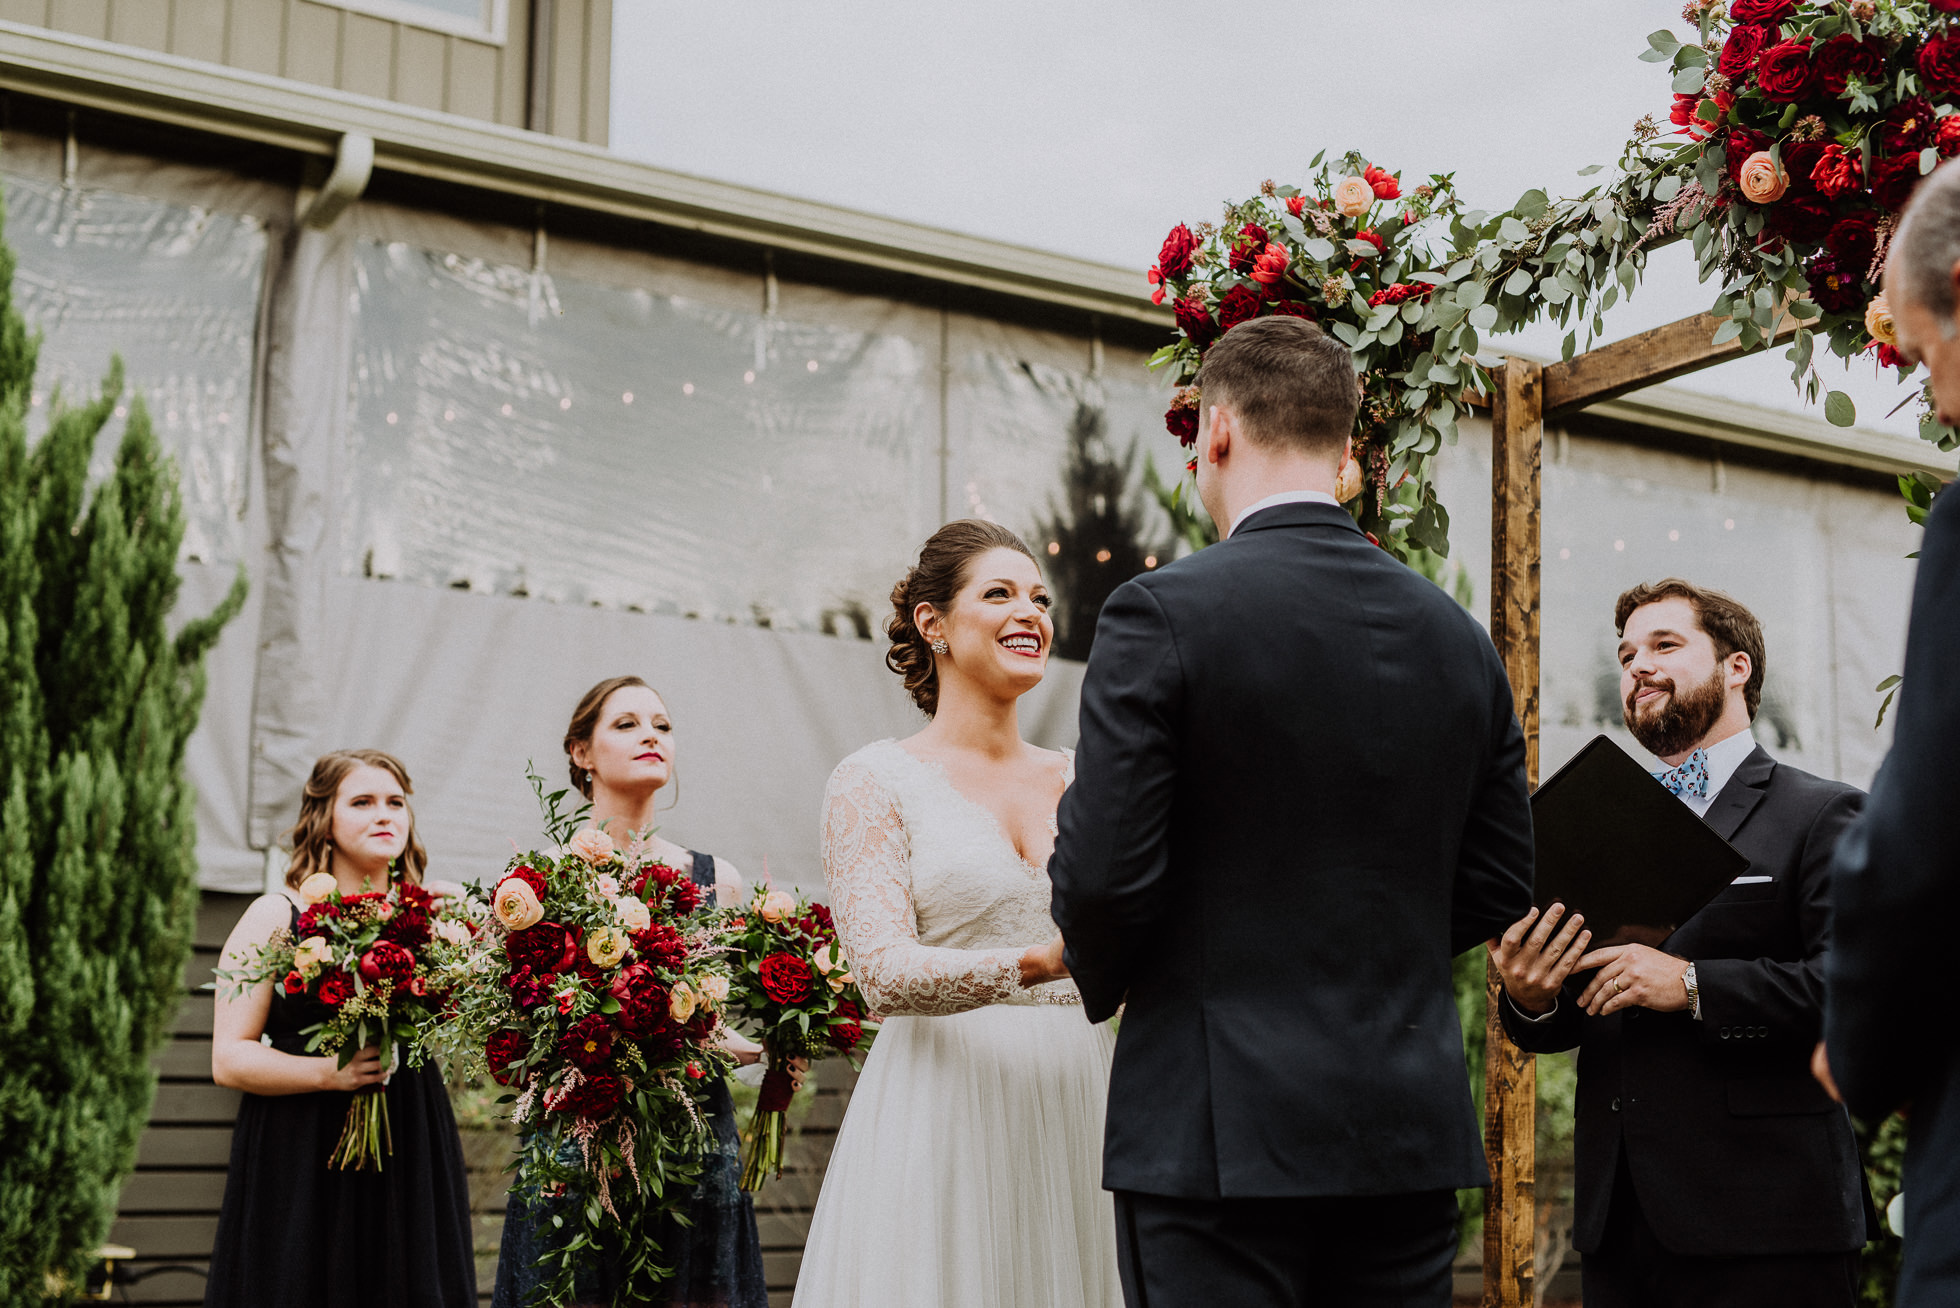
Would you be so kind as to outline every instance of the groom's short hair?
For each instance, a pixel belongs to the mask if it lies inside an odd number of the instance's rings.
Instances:
[[[1361,394],[1350,349],[1305,319],[1278,315],[1246,321],[1229,330],[1207,350],[1196,380],[1203,405],[1229,404],[1252,444],[1322,455],[1338,453],[1352,433]]]

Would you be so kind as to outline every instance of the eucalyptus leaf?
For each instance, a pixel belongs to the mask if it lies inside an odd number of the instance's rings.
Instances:
[[[1515,296],[1524,294],[1531,288],[1534,278],[1530,269],[1521,267],[1511,273],[1505,282],[1503,290],[1506,295]]]
[[[1468,315],[1468,321],[1479,330],[1488,331],[1495,325],[1498,317],[1497,306],[1485,302],[1473,308]]]
[[[1523,244],[1531,238],[1530,229],[1515,216],[1506,215],[1500,225],[1500,236],[1506,242],[1512,244]]]
[[[1706,81],[1707,73],[1705,68],[1697,66],[1688,66],[1676,73],[1671,84],[1672,90],[1678,94],[1696,94],[1702,91]]]
[[[1304,241],[1301,246],[1302,251],[1312,259],[1323,264],[1332,261],[1336,254],[1336,248],[1333,243],[1325,238],[1315,237]]]
[[[1738,338],[1743,330],[1744,322],[1738,319],[1730,319],[1721,323],[1712,337],[1711,344],[1716,345],[1725,344]]]
[[[1336,320],[1330,324],[1329,328],[1336,337],[1352,349],[1357,343],[1360,334],[1358,329],[1350,323]]]
[[[1856,411],[1854,402],[1848,394],[1842,391],[1832,390],[1827,394],[1825,404],[1825,415],[1828,422],[1839,427],[1850,427],[1856,422]]]

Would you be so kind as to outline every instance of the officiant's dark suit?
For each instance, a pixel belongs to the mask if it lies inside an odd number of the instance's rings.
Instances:
[[[1960,491],[1943,491],[1928,521],[1920,552],[1894,744],[1876,780],[1867,810],[1839,845],[1834,872],[1834,951],[1828,965],[1827,1035],[1832,1073],[1851,1110],[1873,1123],[1909,1104],[1904,1183],[1905,1255],[1898,1295],[1900,1308],[1960,1304],[1960,1023],[1953,1018],[1953,928],[1960,911]],[[1952,204],[1951,184],[1941,195]]]
[[[1383,1269],[1384,1285],[1418,1262],[1446,1304],[1455,1224],[1451,1189],[1488,1184],[1451,987],[1451,957],[1490,936],[1529,907],[1532,849],[1522,736],[1503,669],[1485,632],[1448,594],[1376,546],[1331,502],[1284,503],[1250,513],[1223,542],[1119,586],[1103,609],[1082,687],[1076,780],[1062,799],[1052,875],[1055,914],[1090,1021],[1104,1021],[1125,1003],[1109,1093],[1103,1184],[1116,1192],[1126,1291],[1134,1305],[1375,1302],[1361,1297],[1310,1299],[1311,1286]],[[1146,1273],[1156,1293],[1140,1292],[1138,1257],[1159,1258]],[[1344,349],[1334,366],[1353,377]]]

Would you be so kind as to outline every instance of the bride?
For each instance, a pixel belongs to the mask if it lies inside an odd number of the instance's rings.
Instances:
[[[793,1302],[796,1308],[1110,1308],[1120,1305],[1112,1199],[1100,1187],[1100,1153],[1113,1033],[1085,1022],[1051,917],[1046,863],[1054,844],[1057,800],[1072,778],[1073,757],[1036,748],[1019,737],[1017,699],[1040,682],[1053,635],[1048,596],[1031,553],[1011,531],[969,519],[940,528],[894,591],[888,662],[932,722],[914,737],[868,745],[838,765],[825,792],[824,865],[840,937],[862,991],[884,1020],[841,1127],[813,1219]]]

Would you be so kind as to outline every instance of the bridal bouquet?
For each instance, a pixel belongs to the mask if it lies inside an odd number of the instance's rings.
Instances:
[[[727,917],[721,943],[730,951],[732,979],[729,1003],[767,1050],[768,1063],[753,1120],[745,1133],[741,1188],[758,1191],[768,1175],[781,1175],[787,1112],[793,1093],[788,1061],[836,1052],[848,1055],[867,1047],[876,1024],[867,1021],[863,998],[839,949],[834,923],[826,905],[762,886],[744,910]]]
[[[298,889],[307,904],[294,931],[278,931],[245,969],[220,974],[220,979],[242,990],[270,979],[281,996],[310,998],[325,1006],[329,1016],[306,1029],[308,1052],[337,1055],[343,1066],[363,1047],[379,1047],[386,1062],[404,1054],[413,1066],[426,1058],[420,1033],[442,1008],[446,998],[439,977],[444,947],[459,948],[471,939],[472,929],[462,912],[417,885],[396,881],[386,891],[341,894],[331,872],[310,875]],[[384,1157],[393,1153],[386,1096],[377,1088],[355,1094],[328,1165],[343,1170],[382,1170]]]
[[[572,1196],[563,1219],[580,1227],[556,1247],[561,1261],[541,1289],[547,1303],[571,1302],[580,1256],[621,1246],[621,1303],[647,1295],[661,1274],[656,1217],[680,1207],[711,1138],[695,1094],[699,1083],[728,1069],[715,1037],[729,988],[711,933],[690,919],[702,893],[684,872],[641,857],[637,842],[621,849],[601,829],[578,830],[533,778],[556,849],[521,853],[511,859],[479,908],[481,933],[446,975],[455,999],[439,1038],[463,1066],[509,1087],[510,1119],[521,1135],[518,1181],[548,1196]]]

